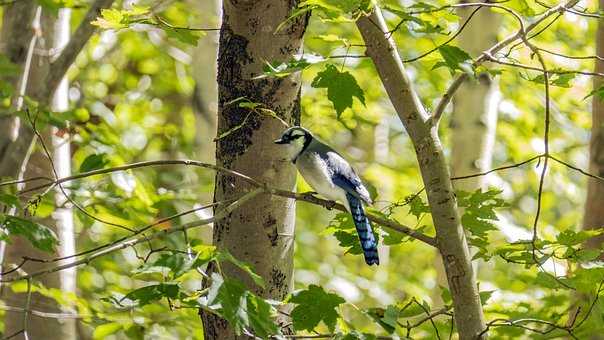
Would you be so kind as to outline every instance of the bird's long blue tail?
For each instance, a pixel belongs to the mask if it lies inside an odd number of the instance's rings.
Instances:
[[[361,200],[353,195],[347,193],[346,195],[350,208],[353,219],[363,251],[366,263],[370,265],[374,264],[379,265],[379,259],[377,249],[377,243],[370,224],[365,214]]]

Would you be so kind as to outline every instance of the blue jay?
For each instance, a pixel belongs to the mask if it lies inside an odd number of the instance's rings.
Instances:
[[[364,254],[365,262],[369,265],[375,264],[379,266],[379,259],[377,251],[377,243],[370,224],[363,209],[363,202],[371,205],[371,199],[367,190],[351,166],[344,158],[331,148],[317,139],[307,130],[297,125],[284,131],[281,137],[273,142],[284,146],[288,157],[296,166],[298,170],[309,185],[318,193],[331,200],[342,202],[352,215]]]

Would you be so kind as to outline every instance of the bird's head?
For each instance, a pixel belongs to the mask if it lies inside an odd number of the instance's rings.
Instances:
[[[307,130],[299,126],[294,126],[285,130],[282,134],[280,138],[274,141],[275,144],[279,144],[286,148],[287,152],[287,156],[291,161],[295,161],[297,158],[304,150],[309,144],[313,138],[312,134]]]

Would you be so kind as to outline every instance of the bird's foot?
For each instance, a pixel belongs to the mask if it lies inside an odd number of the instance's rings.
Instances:
[[[306,199],[316,198],[313,196],[319,193],[316,193],[318,192],[313,191],[310,191],[306,192],[300,194]]]

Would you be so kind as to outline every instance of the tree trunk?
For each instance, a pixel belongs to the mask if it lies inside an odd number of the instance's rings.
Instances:
[[[500,94],[497,80],[493,78],[487,73],[479,74],[478,80],[466,80],[457,91],[453,99],[453,108],[450,124],[451,138],[451,175],[455,177],[487,171],[491,166]],[[487,8],[483,8],[474,14],[470,22],[458,38],[459,46],[472,56],[476,56],[497,42],[497,33],[501,17]],[[453,182],[455,190],[461,190],[471,192],[485,186],[486,177],[482,176]],[[437,256],[435,260],[437,275],[437,281],[440,286],[446,286],[446,276],[442,267],[442,260]],[[460,8],[458,12],[463,22],[469,18],[476,8]],[[440,290],[433,295],[433,300],[441,306]]]
[[[366,53],[373,61],[384,86],[397,113],[408,133],[415,148],[436,231],[437,244],[443,260],[452,297],[456,324],[460,339],[476,339],[485,328],[485,324],[477,287],[474,277],[468,248],[457,210],[457,206],[444,153],[438,134],[438,126],[426,112],[407,75],[394,42],[387,35],[388,29],[378,7],[370,15],[362,17],[356,22],[366,45]]]
[[[497,81],[487,73],[479,74],[478,81],[465,81],[457,91],[453,99],[453,110],[450,126],[452,137],[451,172],[453,176],[461,176],[486,171],[491,167],[493,146],[495,139],[495,132],[497,120],[497,112],[500,96]],[[459,37],[459,46],[472,56],[476,56],[497,42],[497,33],[501,16],[487,8],[483,8],[474,15],[470,23]],[[455,189],[467,191],[473,191],[483,186],[486,178],[482,176],[455,182]],[[476,8],[462,8],[459,12],[463,22]]]
[[[33,0],[23,0],[6,5],[4,9],[0,39],[0,52],[23,71],[27,57],[34,30],[31,25],[34,20],[35,13],[38,6]],[[20,170],[20,166],[29,146],[29,141],[33,135],[20,118],[12,115],[0,115],[0,178],[5,177],[16,178]],[[0,75],[6,81],[12,85],[15,93],[19,93],[22,73],[15,76]]]
[[[270,78],[252,79],[262,74],[265,61],[287,61],[300,52],[307,19],[302,17],[290,22],[288,26],[275,33],[276,28],[283,22],[297,5],[297,1],[283,0],[244,1],[224,0],[223,13],[219,44],[218,69],[219,101],[218,135],[229,132],[217,142],[216,160],[218,165],[243,173],[258,180],[286,190],[295,190],[296,172],[291,162],[284,161],[285,155],[273,142],[286,127],[278,120],[241,108],[230,102],[243,96],[276,112],[278,116],[291,124],[298,124],[300,116],[300,74],[278,79]],[[293,238],[295,219],[295,201],[265,194],[244,205],[231,215],[215,224],[213,240],[217,248],[229,251],[237,258],[252,264],[256,272],[266,280],[266,289],[256,286],[248,276],[232,266],[225,266],[222,271],[226,276],[238,279],[254,292],[265,298],[281,300],[291,291],[293,279]],[[218,202],[239,197],[250,189],[249,185],[237,178],[220,173],[216,177],[214,201]],[[236,337],[225,321],[208,314],[202,313],[205,332],[207,339],[232,339]]]
[[[590,145],[589,168],[590,172],[604,178],[604,102],[598,95],[593,95],[592,120],[592,127]],[[589,177],[588,182],[583,225],[584,230],[604,228],[604,182]],[[596,55],[600,56],[604,56],[604,25],[600,20],[598,23],[596,42]],[[604,241],[604,234],[591,239],[587,243],[588,247],[599,248]],[[604,62],[600,60],[595,60],[595,72],[604,72]],[[593,83],[594,89],[600,88],[604,83],[601,77],[593,77]],[[604,0],[599,0],[600,9],[604,9]]]
[[[73,210],[67,199],[58,187],[55,193],[55,202],[56,208],[53,214],[55,225],[60,243],[58,252],[61,257],[76,254]],[[53,161],[58,177],[67,177],[71,175],[71,150],[69,136],[66,131],[60,131],[56,128],[52,128],[52,134],[51,138],[53,151]],[[71,9],[60,9],[54,25],[53,40],[53,50],[62,51],[68,43],[70,38],[70,25]],[[69,108],[69,98],[68,94],[69,86],[67,77],[64,77],[59,84],[53,96],[51,103],[51,108],[55,113],[66,112]],[[60,287],[63,293],[76,293],[76,266],[59,272],[60,278]],[[67,340],[76,339],[76,319],[62,320],[61,339]],[[71,306],[63,306],[62,310],[66,313],[76,313],[75,305]],[[68,195],[70,192],[65,190]]]
[[[194,59],[192,65],[192,71],[195,82],[195,91],[193,95],[193,106],[196,116],[196,140],[198,156],[196,159],[204,162],[215,163],[215,148],[214,139],[217,126],[217,112],[218,90],[216,82],[217,72],[217,67],[216,62],[218,46],[218,34],[211,32],[207,34],[199,39],[197,48],[194,51]],[[220,0],[207,0],[199,2],[197,6],[203,22],[210,27],[218,27],[220,18]]]
[[[35,46],[37,50],[61,50],[69,40],[70,26],[70,9],[60,9],[57,16],[43,14],[39,22],[40,35]],[[56,198],[57,208],[53,214],[54,219],[46,218],[40,222],[52,228],[59,237],[60,247],[55,255],[62,256],[74,253],[73,215],[68,207],[63,207],[66,198],[57,191]],[[75,319],[47,319],[32,315],[29,320],[27,330],[28,336],[33,339],[56,339],[67,340],[76,338]],[[69,144],[66,136],[60,137],[56,128],[41,132],[47,147],[51,150],[54,164],[60,177],[70,175],[70,158]],[[34,55],[28,75],[26,95],[37,90],[48,73],[50,64],[48,55]],[[39,281],[46,287],[59,289],[66,293],[75,293],[75,268],[44,276]],[[43,258],[49,256],[33,248],[29,242],[19,238],[6,248],[6,263],[19,263],[24,256]],[[54,173],[47,155],[39,148],[32,155],[26,173],[26,177],[44,176],[53,177]],[[34,293],[29,308],[49,312],[64,312],[69,310],[60,308],[55,301]],[[68,110],[67,82],[65,78],[51,101],[51,108],[59,112]],[[23,313],[7,312],[5,319],[5,334],[12,334],[23,327]],[[2,292],[2,297],[9,305],[25,308],[26,294],[14,294],[6,286]],[[30,263],[21,268],[27,272],[42,268],[41,264]],[[30,122],[20,121],[22,132],[26,127],[29,131]],[[11,144],[21,143],[23,138],[20,134],[18,139]],[[19,169],[14,163],[13,168]],[[43,103],[48,101],[41,98]],[[27,140],[24,144],[32,142]]]

